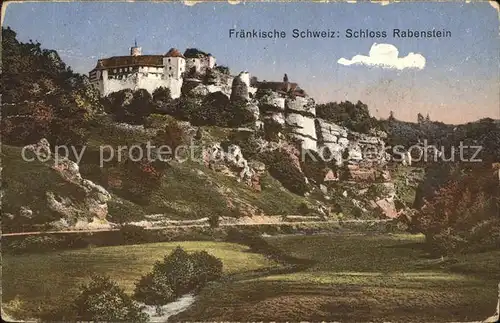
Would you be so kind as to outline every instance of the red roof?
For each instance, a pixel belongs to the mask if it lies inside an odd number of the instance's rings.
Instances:
[[[167,57],[180,57],[184,58],[184,56],[179,50],[175,48],[171,48],[165,55]]]
[[[163,67],[163,55],[142,55],[138,56],[117,56],[104,59],[99,59],[95,68],[96,69],[106,69],[124,67],[144,66],[155,67]]]

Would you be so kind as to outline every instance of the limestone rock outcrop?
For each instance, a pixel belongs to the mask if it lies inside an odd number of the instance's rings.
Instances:
[[[348,162],[359,163],[364,163],[370,166],[376,164],[384,164],[387,158],[385,151],[385,144],[382,138],[375,136],[353,132],[346,128],[319,118],[318,117],[315,121],[318,143],[318,150],[327,150],[332,153],[335,159],[339,165],[343,163],[343,154],[347,149],[348,155]]]
[[[233,144],[224,149],[220,143],[214,143],[204,150],[203,155],[203,161],[205,165],[215,171],[220,172],[228,176],[234,177],[239,181],[245,182],[248,186],[260,191],[260,176],[262,169],[261,169],[262,165],[259,165],[260,170],[258,172],[252,168],[244,157],[239,146]]]
[[[247,102],[250,98],[250,76],[248,72],[242,72],[233,79],[230,99],[234,102],[236,101],[240,101]]]
[[[317,151],[317,140],[315,124],[315,104],[313,98],[301,97],[293,97],[295,98],[288,97],[285,101],[285,106],[286,124],[291,134],[291,136],[302,143],[302,148]]]
[[[56,229],[75,229],[78,222],[80,224],[80,228],[85,229],[80,223],[92,223],[98,221],[102,227],[111,227],[113,223],[109,223],[106,219],[108,212],[108,207],[107,202],[111,199],[111,195],[102,186],[98,185],[87,179],[82,178],[80,173],[78,164],[65,157],[57,156],[51,154],[49,142],[45,139],[41,139],[38,143],[31,145],[25,146],[25,151],[31,153],[39,159],[31,162],[41,163],[41,160],[45,160],[44,164],[48,167],[60,177],[61,181],[65,185],[65,189],[61,189],[48,187],[45,193],[45,201],[47,209],[60,216],[60,219],[52,223]],[[36,215],[30,208],[30,218]]]
[[[316,113],[315,104],[314,99],[307,97],[298,97],[290,98],[291,97],[285,99],[285,108],[288,113],[297,113],[302,115],[315,117]]]

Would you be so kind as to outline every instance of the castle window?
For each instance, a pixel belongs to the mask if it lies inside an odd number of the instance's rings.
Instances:
[[[172,70],[172,67],[169,67],[169,70]]]
[[[171,61],[170,57],[168,60],[169,64]]]

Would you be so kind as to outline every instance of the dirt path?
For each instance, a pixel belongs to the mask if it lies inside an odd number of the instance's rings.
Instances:
[[[248,223],[221,223],[218,227],[231,227],[248,226],[271,225],[277,225],[310,224],[320,224],[335,223],[339,224],[346,223],[382,223],[391,221],[391,219],[358,220],[352,218],[351,220],[319,221],[301,221],[279,222],[270,222]],[[119,228],[114,228],[112,229],[77,230],[53,231],[18,232],[14,233],[2,233],[1,237],[16,236],[40,235],[51,234],[85,233],[107,232],[118,231],[121,229]],[[146,227],[145,230],[157,230],[179,228],[210,227],[208,223],[203,224],[185,224],[151,227]]]

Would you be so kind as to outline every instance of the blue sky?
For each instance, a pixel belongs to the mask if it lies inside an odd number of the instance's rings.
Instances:
[[[94,67],[97,58],[128,54],[129,48],[136,38],[144,54],[162,54],[173,46],[183,50],[188,47],[196,47],[213,54],[219,64],[229,66],[234,74],[245,69],[262,80],[280,80],[285,72],[318,102],[346,100],[366,102],[375,116],[387,117],[392,109],[399,119],[416,120],[417,112],[429,113],[432,119],[453,123],[473,120],[483,117],[500,118],[500,65],[499,61],[500,45],[498,12],[488,3],[397,3],[383,6],[371,3],[242,3],[235,5],[219,2],[186,6],[180,3],[147,3],[141,2],[115,3],[66,3],[58,2],[48,3],[10,3],[6,9],[3,24],[17,31],[20,41],[37,40],[46,48],[57,49],[61,57],[77,72],[86,73]],[[355,55],[367,55],[374,42],[394,45],[399,51],[399,56],[405,56],[412,52],[423,55],[426,61],[424,69],[386,69],[376,66],[355,65],[345,66],[336,62],[341,58],[351,59]],[[329,29],[343,33],[347,29],[387,30],[388,37],[383,39],[348,39],[343,37],[332,39],[293,39],[290,34],[293,28],[318,30]],[[285,30],[289,36],[284,39],[229,39],[229,28],[244,29]],[[451,31],[453,37],[429,39],[392,38],[392,28],[420,30],[446,29]]]

